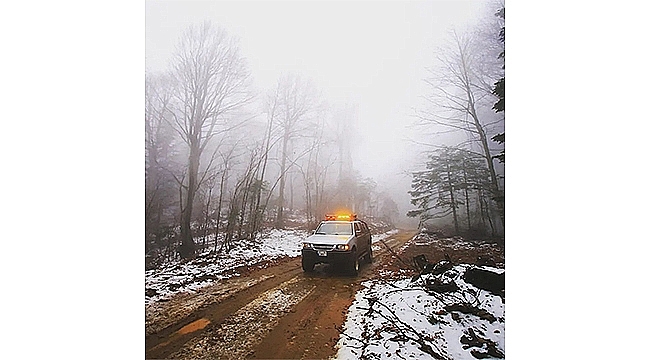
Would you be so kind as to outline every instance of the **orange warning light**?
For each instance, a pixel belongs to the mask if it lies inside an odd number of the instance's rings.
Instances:
[[[357,215],[355,214],[340,214],[336,215],[326,215],[325,218],[326,221],[353,221],[357,220]]]

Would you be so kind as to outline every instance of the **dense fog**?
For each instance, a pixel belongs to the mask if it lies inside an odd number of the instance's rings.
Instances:
[[[343,210],[357,213],[360,217],[411,228],[437,222],[455,228],[455,232],[478,232],[495,236],[503,233],[504,153],[504,111],[495,104],[506,95],[494,89],[505,74],[504,4],[490,1],[380,2],[146,2],[146,37],[145,150],[147,251],[176,238],[188,254],[194,251],[192,238],[207,233],[222,234],[225,246],[242,238],[254,239],[261,228],[293,226],[297,217],[314,227],[325,214]]]

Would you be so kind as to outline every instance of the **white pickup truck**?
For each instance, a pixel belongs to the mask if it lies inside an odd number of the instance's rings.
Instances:
[[[320,223],[314,233],[303,242],[302,255],[302,267],[305,272],[310,272],[314,270],[314,265],[320,263],[326,263],[343,269],[356,276],[359,270],[360,259],[365,259],[369,262],[373,261],[370,230],[365,222],[356,219],[356,215],[328,215],[325,220]]]

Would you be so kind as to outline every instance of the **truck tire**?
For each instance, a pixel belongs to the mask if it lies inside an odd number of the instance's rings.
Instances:
[[[359,259],[357,255],[356,248],[352,250],[351,256],[349,260],[348,269],[349,267],[349,273],[353,276],[357,276],[359,271]]]
[[[313,272],[315,263],[305,260],[303,257],[302,260],[302,268],[304,272]]]

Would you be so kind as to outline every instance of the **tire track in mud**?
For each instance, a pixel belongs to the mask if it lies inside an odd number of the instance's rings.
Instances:
[[[357,277],[350,277],[341,273],[329,266],[317,265],[313,274],[305,274],[305,283],[316,288],[288,314],[282,318],[266,337],[254,350],[251,358],[268,359],[325,359],[335,355],[341,328],[345,321],[347,312],[362,281],[376,277],[379,268],[386,263],[392,256],[381,242],[373,245],[375,256],[373,263],[365,264]],[[411,231],[401,231],[383,241],[395,252],[404,244],[413,237],[415,233]]]
[[[304,285],[299,277],[295,277],[274,288],[265,292],[227,318],[219,326],[205,332],[201,338],[195,338],[187,342],[180,351],[171,355],[170,358],[197,359],[243,359],[249,357],[250,350],[261,341],[271,329],[275,327],[280,318],[296,304],[301,302],[316,286],[309,287]]]
[[[357,279],[347,278],[316,278],[306,279],[306,283],[312,285],[314,290],[289,313],[280,320],[277,326],[273,328],[254,350],[251,358],[276,359],[326,358],[333,354],[333,346],[337,343],[339,334],[338,328],[344,323],[348,308],[351,304],[358,287]]]
[[[145,332],[147,336],[158,333],[159,336],[165,335],[163,330],[173,325],[182,321],[190,315],[201,309],[214,303],[219,303],[243,289],[251,288],[259,283],[274,277],[274,274],[269,274],[254,278],[232,278],[225,281],[221,281],[217,286],[208,286],[198,290],[195,294],[185,293],[179,293],[170,300],[146,305],[145,310]]]
[[[169,326],[162,330],[145,337],[146,359],[168,359],[172,353],[179,351],[185,343],[224,321],[227,317],[254,300],[261,294],[301,274],[300,259],[298,258],[279,265],[256,271],[253,279],[246,281],[253,286],[243,288],[233,289],[233,293],[223,294],[216,290],[220,297],[210,300],[204,300],[204,305],[173,325]],[[203,328],[197,328],[195,332],[183,333],[181,329],[201,319],[209,320],[209,324]],[[189,305],[181,303],[174,304],[174,308],[182,308]],[[218,283],[211,286],[217,288],[225,286]],[[242,281],[240,278],[232,281]]]
[[[326,265],[317,265],[314,273],[306,274],[302,272],[299,258],[253,273],[249,281],[253,286],[203,306],[176,324],[146,338],[146,358],[151,359],[192,359],[196,358],[225,359],[261,358],[270,359],[326,358],[335,355],[335,346],[338,340],[340,327],[344,323],[347,311],[361,282],[377,276],[378,269],[392,256],[381,242],[372,245],[375,250],[374,263],[363,265],[358,277],[349,277]],[[401,231],[384,240],[395,252],[415,234],[410,231]]]

